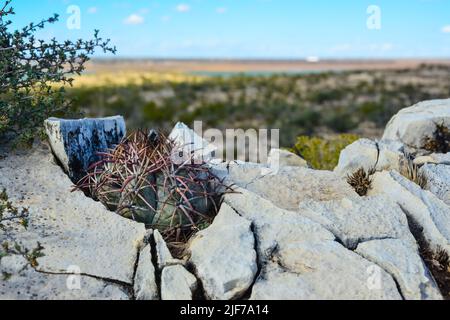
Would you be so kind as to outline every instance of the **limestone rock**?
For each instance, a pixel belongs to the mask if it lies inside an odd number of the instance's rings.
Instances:
[[[186,270],[183,266],[179,265],[169,266],[164,268],[162,272],[161,279],[161,295],[162,300],[192,300],[193,294],[197,287],[197,281],[196,277]]]
[[[445,154],[439,153],[437,153],[431,154],[431,156],[435,161],[436,164],[441,164],[450,165],[450,152]]]
[[[426,189],[430,191],[449,206],[450,211],[450,165],[440,165],[426,164],[419,170],[427,177],[427,184]]]
[[[420,166],[429,163],[435,164],[437,163],[435,158],[429,155],[430,156],[419,156],[415,158],[414,158],[413,162],[414,164]]]
[[[151,250],[149,244],[140,251],[139,259],[134,280],[134,291],[136,300],[158,300],[158,289],[155,280],[155,269],[153,265],[152,260]]]
[[[400,161],[403,156],[403,146],[401,143],[393,141],[380,141],[378,142],[367,139],[361,139],[346,147],[341,153],[338,165],[334,171],[341,176],[346,176],[355,172],[362,167],[367,172],[373,169],[377,171],[390,170],[398,170]]]
[[[446,100],[434,100],[421,102],[411,107],[403,109],[393,117],[387,125],[383,136],[383,140],[396,140],[401,142],[413,150],[417,151],[424,148],[424,140],[428,137],[433,137],[436,128],[436,124],[442,124],[450,128],[450,99]]]
[[[277,169],[280,167],[290,166],[299,167],[303,167],[307,168],[308,166],[307,161],[295,154],[286,150],[276,149],[272,149],[269,154],[268,161],[268,166],[273,169]]]
[[[402,299],[391,276],[376,265],[363,258],[334,241],[325,241],[323,242],[307,242],[283,247],[274,256],[255,284],[251,296],[251,300],[268,300],[272,299],[283,300],[382,300],[386,299],[393,300]],[[373,281],[373,274],[379,276],[378,281]]]
[[[274,172],[266,165],[256,163],[237,161],[233,161],[231,162],[223,162],[211,164],[210,165],[211,170],[218,178],[223,179],[229,184],[237,183],[239,186],[245,187],[252,182],[257,179],[261,178],[270,173]]]
[[[193,159],[201,161],[208,162],[215,157],[215,151],[217,151],[217,147],[207,141],[200,136],[193,130],[191,129],[182,122],[176,124],[169,137],[179,148],[183,152],[179,159],[180,163],[182,163],[187,160],[191,159],[191,155],[193,154]]]
[[[153,233],[154,238],[156,247],[157,257],[157,262],[159,270],[163,270],[165,266],[170,266],[179,264],[183,264],[185,263],[181,260],[173,258],[167,246],[167,245],[162,236],[158,230],[155,230]]]
[[[114,213],[107,211],[100,203],[88,198],[80,191],[71,193],[72,185],[70,180],[58,166],[54,164],[48,148],[38,147],[33,150],[23,153],[11,153],[4,159],[0,160],[0,189],[5,188],[10,200],[15,207],[29,209],[29,221],[27,229],[17,228],[7,234],[0,232],[0,242],[6,240],[15,241],[25,248],[30,250],[35,249],[39,241],[44,248],[41,252],[45,255],[38,259],[38,271],[53,273],[69,273],[72,266],[79,268],[82,274],[100,278],[132,284],[137,255],[146,233],[144,225],[125,219]]]
[[[402,240],[396,239],[383,239],[365,242],[358,245],[356,252],[367,259],[375,263],[392,275],[399,285],[403,297],[408,300],[433,300],[442,299],[440,292],[429,273],[420,256],[416,248]]]
[[[218,215],[212,225],[208,228],[198,233],[191,242],[189,248],[191,254],[190,261],[195,267],[197,277],[201,279],[206,294],[210,299],[217,300],[225,300],[238,299],[246,292],[253,282],[257,271],[257,267],[254,236],[251,230],[251,223],[247,220],[241,217],[230,207],[226,204],[223,204]]]
[[[412,246],[415,246],[415,240],[409,230],[406,216],[397,203],[387,197],[388,196],[381,196],[360,198],[351,200],[346,198],[342,200],[321,202],[311,201],[305,202],[300,205],[300,214],[320,224],[329,230],[348,248],[353,249],[357,247],[358,243],[376,239],[390,238],[403,239]]]
[[[300,202],[310,199],[321,201],[339,199],[347,197],[352,198],[359,197],[352,188],[335,173],[328,171],[319,171],[306,168],[296,167],[282,167],[276,172],[264,171],[264,166],[248,165],[246,166],[234,166],[230,167],[229,181],[240,187],[250,191],[286,210],[296,211]]]
[[[336,242],[333,234],[318,223],[303,215],[298,212],[287,211],[278,207],[271,202],[246,189],[238,188],[235,194],[226,195],[224,201],[245,218],[252,221],[257,242],[259,261],[263,269],[252,290],[252,299],[380,299],[401,299],[392,277],[374,263],[364,259]],[[408,233],[407,227],[401,227],[401,223],[407,223],[403,213],[395,210],[398,216],[391,212],[394,217],[389,220],[395,224],[394,228],[383,222],[381,227],[373,226],[381,220],[372,216],[371,226],[377,230],[385,231],[380,233],[372,232],[377,236],[388,234],[403,236],[414,243],[414,239]],[[380,276],[382,287],[374,289],[370,279],[373,272],[377,272]],[[365,206],[362,199],[358,206],[354,208],[356,215],[357,207]],[[366,216],[371,216],[370,212],[366,212]],[[379,201],[387,200],[380,197]]]
[[[48,136],[51,147],[55,155],[71,178],[75,182],[82,178],[91,164],[99,160],[98,152],[104,152],[119,143],[126,133],[125,123],[123,117],[119,116],[114,117],[94,119],[68,120],[55,118],[51,118],[45,121],[44,125]]]
[[[230,206],[242,216],[253,223],[258,243],[257,247],[260,264],[264,262],[275,248],[287,245],[312,241],[314,242],[327,240],[331,241],[335,241],[335,236],[319,224],[295,212],[285,210],[278,207],[271,202],[246,189],[240,188],[236,190],[236,194],[229,194],[225,196],[224,202]]]
[[[369,195],[384,194],[398,203],[407,216],[410,223],[418,224],[423,230],[423,235],[433,250],[439,246],[445,249],[450,253],[450,226],[449,207],[429,191],[422,190],[419,186],[405,178],[395,171],[375,173],[371,191],[369,189]]]
[[[130,299],[125,288],[117,284],[83,275],[57,275],[41,273],[34,270],[25,258],[19,255],[5,256],[0,261],[0,272],[3,278],[0,282],[0,300],[85,300],[89,299],[100,300],[128,300]]]
[[[441,153],[432,153],[432,154],[424,156],[419,156],[415,158],[413,162],[417,165],[423,165],[428,163],[433,164],[435,164],[450,165],[450,153],[443,154]]]

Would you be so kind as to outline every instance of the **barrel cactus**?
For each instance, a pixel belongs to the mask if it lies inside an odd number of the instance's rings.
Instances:
[[[186,242],[192,234],[200,228],[210,223],[217,212],[222,193],[231,192],[231,188],[211,172],[204,162],[192,161],[192,156],[181,163],[175,160],[180,147],[160,133],[141,131],[137,131],[124,138],[118,146],[108,152],[99,154],[102,158],[99,162],[92,164],[87,174],[77,185],[77,189],[83,190],[102,203],[109,209],[124,217],[140,222],[145,223],[147,227],[159,230],[168,242]]]

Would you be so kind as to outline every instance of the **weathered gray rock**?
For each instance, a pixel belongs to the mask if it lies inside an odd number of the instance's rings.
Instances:
[[[106,118],[92,119],[69,120],[54,118],[47,119],[44,124],[49,140],[53,152],[73,181],[79,181],[85,174],[90,165],[100,159],[97,153],[106,151],[119,143],[126,133],[125,123],[123,117],[118,116]]]
[[[298,167],[303,167],[307,168],[308,164],[307,161],[295,154],[286,150],[276,149],[272,149],[269,154],[268,161],[268,166],[273,169],[277,169],[281,167],[291,166]]]
[[[62,274],[71,273],[70,266],[77,266],[83,275],[87,275],[103,279],[132,284],[137,255],[146,233],[144,225],[123,218],[107,210],[99,203],[88,198],[81,192],[71,192],[72,184],[70,180],[54,162],[49,149],[41,146],[31,151],[23,153],[11,153],[4,159],[0,160],[0,189],[5,189],[13,205],[19,208],[29,208],[29,222],[27,230],[19,226],[6,233],[0,233],[0,241],[18,242],[22,247],[31,250],[37,247],[37,241],[45,248],[41,252],[45,255],[38,259],[37,271]]]
[[[264,262],[275,248],[296,243],[324,241],[326,240],[335,241],[335,236],[319,224],[294,212],[285,210],[278,207],[268,200],[264,199],[252,192],[242,188],[237,188],[235,194],[227,194],[223,201],[245,218],[252,221],[257,238],[258,245],[257,246],[260,263]]]
[[[416,151],[423,149],[426,137],[433,137],[437,124],[442,124],[450,128],[450,99],[446,100],[434,100],[421,102],[411,107],[403,109],[393,117],[387,125],[383,136],[383,140],[396,140],[401,142],[413,150]]]
[[[246,292],[253,282],[257,271],[257,266],[254,236],[251,230],[251,223],[247,220],[241,217],[230,207],[226,204],[223,204],[218,215],[212,225],[208,228],[198,233],[190,243],[189,248],[191,254],[190,261],[195,267],[196,275],[201,279],[205,293],[208,298],[215,300],[225,300],[238,299]]]
[[[210,163],[210,167],[212,172],[218,177],[225,180],[228,184],[238,183],[240,186],[245,187],[251,183],[255,180],[263,177],[268,174],[274,172],[266,165],[248,162],[236,161],[228,162]]]
[[[197,287],[197,281],[196,277],[186,270],[183,266],[179,265],[169,266],[164,268],[162,272],[161,279],[161,296],[162,300],[193,300],[193,294]]]
[[[136,270],[136,274],[134,280],[134,292],[136,300],[158,300],[158,289],[155,280],[155,269],[152,260],[151,249],[149,245],[146,245],[140,252],[138,264]]]
[[[378,142],[367,139],[361,139],[346,147],[341,153],[338,165],[334,171],[341,176],[346,176],[355,172],[362,167],[367,173],[371,170],[381,171],[386,170],[399,170],[400,161],[403,157],[403,146],[400,142],[392,141],[380,141]]]
[[[386,196],[381,196],[339,200],[322,202],[312,201],[303,202],[300,206],[300,214],[320,224],[332,232],[347,248],[354,249],[361,242],[377,239],[390,238],[402,239],[413,247],[415,246],[416,242],[408,227],[408,222],[405,214],[395,202]]]
[[[299,203],[305,200],[311,199],[319,201],[341,199],[346,197],[353,198],[359,197],[349,185],[333,172],[327,171],[319,171],[306,168],[296,167],[281,167],[278,171],[274,172],[264,166],[253,164],[241,165],[230,165],[228,169],[229,174],[227,181],[252,192],[286,210],[297,211]]]
[[[435,161],[436,164],[441,164],[450,165],[450,152],[445,154],[439,153],[434,153],[430,155]]]
[[[132,298],[128,296],[126,288],[117,284],[83,275],[69,275],[47,274],[35,271],[24,257],[20,255],[13,255],[4,257],[0,261],[0,273],[3,277],[0,281],[0,300],[84,300],[88,299],[99,300],[127,300]]]
[[[236,194],[230,194],[225,197],[225,202],[234,208],[239,214],[252,221],[254,225],[254,231],[257,239],[260,264],[266,265],[252,290],[251,299],[326,299],[399,298],[395,285],[387,275],[383,275],[388,284],[388,289],[377,292],[370,291],[366,284],[367,280],[366,269],[371,264],[351,252],[351,257],[347,259],[349,251],[334,241],[334,235],[319,224],[297,213],[278,208],[272,203],[245,189],[238,189]],[[314,252],[302,255],[300,251],[315,247],[321,248]],[[353,290],[345,290],[346,286],[352,286]],[[326,255],[327,251],[336,251],[332,254]],[[351,270],[349,265],[355,266]],[[356,260],[363,264],[355,263]]]
[[[427,180],[427,184],[426,189],[430,191],[434,194],[445,203],[449,206],[450,211],[450,165],[439,165],[427,164],[420,168],[420,173],[424,174]]]
[[[434,281],[430,276],[429,272],[423,262],[416,247],[402,240],[396,239],[382,239],[380,240],[373,240],[359,244],[356,252],[365,258],[375,263],[392,275],[399,285],[403,297],[408,300],[432,300],[443,299]]]
[[[173,258],[167,246],[167,245],[162,236],[158,230],[154,230],[153,234],[155,242],[157,255],[157,264],[160,271],[164,269],[164,267],[168,266],[179,265],[183,265],[184,261],[177,259]]]
[[[370,300],[383,299],[396,300],[401,298],[394,281],[390,275],[376,265],[363,258],[334,241],[324,241],[322,242],[307,242],[281,247],[256,282],[253,288],[251,298],[253,300],[268,300],[272,299],[287,300]]]
[[[207,162],[216,157],[215,152],[217,151],[217,147],[214,144],[210,143],[200,136],[193,130],[191,129],[182,122],[176,124],[169,137],[178,147],[182,154],[177,153],[175,156],[180,156],[176,159],[182,163],[185,161],[190,159]]]
[[[431,164],[437,164],[450,165],[450,153],[443,154],[441,153],[432,153],[432,154],[424,156],[419,156],[414,159],[414,164],[419,165],[423,165],[428,163]]]
[[[384,194],[399,204],[407,216],[410,223],[414,223],[423,228],[423,235],[432,248],[435,249],[440,246],[450,252],[450,224],[449,207],[429,191],[422,190],[419,186],[405,178],[395,171],[375,173],[371,190],[369,190],[369,195]]]

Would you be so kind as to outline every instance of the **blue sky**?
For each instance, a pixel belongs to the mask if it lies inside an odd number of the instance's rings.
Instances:
[[[33,0],[13,0],[17,14],[13,19],[16,26],[21,26],[32,20],[36,21],[53,13],[60,13],[61,21],[40,33],[40,37],[46,39],[53,37],[60,39],[88,38],[97,27],[103,36],[111,38],[121,57],[207,58],[302,58],[306,57],[335,58],[410,58],[425,57],[450,58],[450,0],[229,0]],[[367,20],[370,16],[366,10],[371,5],[379,6],[381,14],[381,30],[368,29]],[[71,4],[80,7],[80,29],[67,29],[68,8]]]

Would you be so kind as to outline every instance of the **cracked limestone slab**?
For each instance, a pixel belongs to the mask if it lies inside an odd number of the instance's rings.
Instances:
[[[0,300],[129,300],[130,298],[125,287],[99,279],[87,276],[75,275],[61,275],[47,274],[35,271],[28,263],[25,258],[19,255],[3,257],[0,261],[0,272],[4,278],[0,282]]]
[[[426,189],[430,191],[445,203],[449,206],[450,211],[450,165],[441,165],[427,164],[420,168],[420,172],[426,176],[427,182]]]
[[[251,300],[386,300],[400,300],[401,296],[392,277],[375,264],[365,259],[334,241],[323,241],[319,242],[306,242],[284,246],[276,253],[263,271],[253,287]]]
[[[370,241],[359,244],[355,252],[367,259],[375,263],[394,277],[399,285],[403,297],[408,300],[441,300],[442,296],[437,286],[421,258],[417,249],[404,241],[397,239],[383,239]]]
[[[320,201],[359,197],[352,188],[336,174],[330,171],[321,171],[298,167],[282,167],[275,172],[268,170],[265,166],[249,165],[235,165],[230,167],[228,179],[239,187],[244,188],[255,193],[261,197],[272,202],[281,208],[287,210],[296,211],[300,202],[310,199]]]
[[[196,277],[186,270],[183,266],[179,265],[175,265],[173,266],[168,266],[163,269],[161,276],[161,296],[162,300],[168,300],[172,301],[181,300],[193,300],[193,293],[197,288],[197,281]]]
[[[450,253],[450,209],[446,204],[429,191],[424,190],[395,171],[385,172],[376,173],[373,178],[372,187],[369,191],[369,195],[385,194],[400,205],[410,221],[419,225],[423,230],[423,235],[432,249],[436,249],[440,246]]]
[[[347,248],[354,249],[361,242],[375,239],[390,238],[403,239],[412,246],[416,246],[416,242],[408,227],[408,222],[405,214],[397,204],[387,196],[381,195],[380,196],[368,197],[353,199],[346,199],[331,201],[304,201],[299,207],[299,214],[303,215],[320,224],[332,232]]]
[[[391,276],[387,274],[373,263],[354,253],[335,241],[335,236],[329,231],[318,223],[296,212],[289,211],[279,208],[269,201],[246,189],[238,188],[235,194],[225,195],[224,202],[228,204],[241,215],[253,222],[260,262],[263,270],[252,289],[252,299],[274,299],[278,300],[289,299],[402,299]],[[375,269],[380,274],[386,287],[377,290],[370,290],[370,272]]]
[[[308,164],[306,160],[295,154],[286,150],[278,149],[271,149],[268,159],[268,167],[275,169],[282,167],[290,166],[297,167],[303,167],[308,168]]]
[[[144,225],[123,218],[105,209],[103,205],[87,197],[81,191],[71,192],[72,184],[70,180],[60,167],[56,165],[48,147],[41,145],[30,151],[20,152],[10,152],[8,156],[0,161],[0,189],[5,188],[8,195],[14,206],[29,208],[29,222],[27,230],[17,229],[10,236],[14,241],[31,250],[40,242],[43,247],[43,257],[38,258],[38,271],[54,273],[71,273],[70,269],[75,266],[82,274],[132,284],[137,255],[146,233]],[[5,240],[5,235],[0,234],[0,241]]]
[[[157,256],[157,264],[160,271],[164,269],[164,267],[168,266],[179,265],[184,265],[185,263],[184,261],[177,259],[173,258],[173,257],[170,251],[167,246],[167,245],[162,236],[158,230],[154,230],[153,235],[155,243]]]
[[[201,281],[207,298],[214,300],[225,300],[240,299],[252,284],[257,272],[257,258],[255,250],[255,242],[250,221],[241,217],[227,204],[223,204],[219,212],[212,225],[208,228],[196,234],[189,244],[190,258],[190,262],[194,266],[196,275]]]
[[[302,216],[297,213],[279,208],[270,201],[265,199],[250,191],[242,188],[237,188],[235,194],[229,194],[224,197],[224,202],[245,218],[252,221],[257,238],[257,244],[258,254],[261,264],[268,257],[275,248],[294,243],[300,243],[312,241],[314,242],[318,241],[335,240],[335,236],[319,224],[306,217]]]
[[[413,162],[417,165],[423,165],[428,163],[433,164],[435,164],[450,165],[450,152],[445,154],[439,153],[433,153],[429,155],[416,157]]]
[[[380,141],[378,142],[367,139],[360,139],[348,146],[341,152],[338,164],[334,171],[337,174],[344,177],[352,174],[362,167],[367,172],[373,169],[377,171],[390,170],[399,170],[400,161],[403,157],[403,144],[397,141]]]
[[[153,264],[150,245],[146,245],[140,252],[134,280],[134,292],[136,300],[158,300],[159,296],[155,278],[155,268]]]

